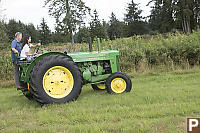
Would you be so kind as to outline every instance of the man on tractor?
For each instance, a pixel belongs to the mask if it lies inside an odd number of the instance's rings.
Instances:
[[[13,63],[14,67],[14,71],[15,75],[14,73],[15,82],[17,89],[22,89],[22,87],[23,89],[22,84],[19,80],[19,65],[18,67],[17,63],[19,60],[16,55],[20,55],[21,53],[22,46],[20,42],[21,42],[22,38],[22,33],[18,32],[15,34],[15,39],[12,41],[11,46],[11,62]]]
[[[14,78],[15,76],[15,83],[18,90],[22,89],[24,88],[24,84],[20,82],[19,77],[20,64],[19,66],[18,64],[20,60],[23,61],[30,61],[34,60],[34,55],[36,55],[36,53],[32,54],[29,53],[31,47],[36,47],[34,48],[41,46],[41,43],[35,44],[37,45],[32,45],[31,42],[31,36],[27,35],[25,35],[23,39],[23,43],[22,46],[20,42],[22,39],[22,33],[18,32],[15,35],[15,40],[12,41],[11,46],[11,61],[14,65],[15,74]]]

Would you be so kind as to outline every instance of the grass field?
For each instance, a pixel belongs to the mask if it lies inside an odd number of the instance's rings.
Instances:
[[[45,106],[41,108],[36,102],[28,100],[13,88],[0,88],[0,132],[6,133],[7,132],[39,132],[43,133],[48,132],[60,132],[73,133],[82,132],[80,133],[88,132],[93,133],[97,132],[122,133],[138,133],[136,132],[145,133],[181,133],[186,131],[186,117],[191,116],[195,117],[200,116],[200,112],[199,108],[200,102],[200,70],[193,71],[180,71],[164,73],[150,74],[139,74],[134,77],[132,75],[133,89],[131,93],[129,93],[118,95],[110,95],[105,92],[94,92],[90,86],[84,86],[81,94],[77,101],[66,104]]]

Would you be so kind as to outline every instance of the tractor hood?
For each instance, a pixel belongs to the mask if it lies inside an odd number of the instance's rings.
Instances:
[[[93,61],[108,60],[110,60],[112,58],[116,58],[116,56],[119,56],[119,51],[111,50],[107,51],[103,51],[99,52],[96,51],[94,52],[85,52],[73,53],[69,53],[68,56],[70,56],[73,60],[74,62],[78,62]]]

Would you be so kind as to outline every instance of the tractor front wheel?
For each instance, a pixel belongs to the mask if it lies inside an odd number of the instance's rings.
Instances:
[[[79,69],[73,61],[73,60],[67,57],[59,55],[49,55],[38,61],[31,73],[30,85],[31,87],[31,92],[33,95],[34,99],[38,102],[43,105],[43,104],[64,103],[75,100],[77,99],[81,91],[82,87],[82,77]]]
[[[132,82],[130,78],[125,74],[121,72],[117,72],[112,74],[111,74],[107,80],[106,81],[106,86],[108,93],[113,94],[120,94],[126,92],[130,92],[132,88]]]
[[[104,84],[93,84],[91,85],[93,89],[93,90],[98,91],[102,91],[106,90],[106,85]]]

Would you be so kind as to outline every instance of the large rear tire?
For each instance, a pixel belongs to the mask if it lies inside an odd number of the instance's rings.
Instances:
[[[31,73],[30,83],[31,89],[30,89],[34,99],[39,103],[43,105],[46,104],[52,104],[56,103],[57,104],[64,103],[76,100],[80,94],[81,93],[82,85],[82,80],[81,73],[79,69],[72,59],[70,59],[67,57],[60,55],[49,55],[38,61],[36,65],[34,67]]]

